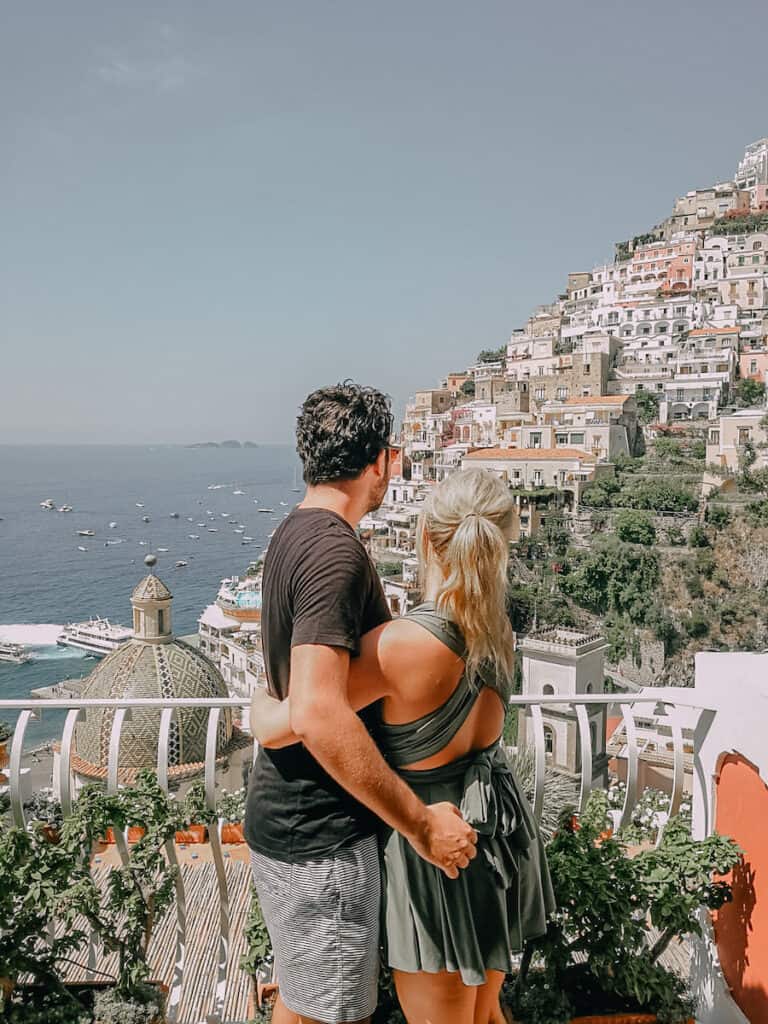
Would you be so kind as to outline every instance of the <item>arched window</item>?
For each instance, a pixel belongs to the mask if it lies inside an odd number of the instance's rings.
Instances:
[[[553,684],[544,684],[542,688],[542,693],[545,695],[554,695],[555,692]]]
[[[554,731],[551,726],[545,725],[544,728],[544,744],[545,754],[549,756],[554,756]]]
[[[593,692],[593,685],[592,683],[588,683],[586,687],[586,691],[584,691],[588,694],[592,694]]]

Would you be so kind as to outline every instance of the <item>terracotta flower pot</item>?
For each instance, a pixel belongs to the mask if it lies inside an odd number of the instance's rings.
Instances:
[[[145,835],[146,831],[142,826],[129,826],[127,838],[128,843],[135,843]],[[105,841],[109,844],[115,844],[115,837],[113,827],[108,827],[106,834]]]
[[[60,830],[55,826],[48,824],[44,824],[41,831],[47,842],[54,844],[59,843],[61,837],[60,834]]]
[[[9,762],[9,756],[7,750],[7,741],[2,741],[0,744],[0,768],[4,768]]]
[[[616,1014],[582,1016],[572,1019],[570,1024],[656,1024],[658,1018],[653,1014],[631,1013],[614,1013]],[[694,1024],[693,1018],[688,1024]]]
[[[240,822],[236,823],[222,823],[221,828],[221,842],[227,844],[241,844],[245,842],[243,823]]]
[[[192,824],[185,829],[176,831],[175,836],[176,843],[189,844],[201,844],[206,842],[207,836],[207,829],[205,825],[199,824]]]

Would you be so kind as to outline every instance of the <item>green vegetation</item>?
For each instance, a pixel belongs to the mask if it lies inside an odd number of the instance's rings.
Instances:
[[[490,363],[502,360],[506,357],[507,347],[505,344],[496,349],[484,349],[479,352],[477,356],[477,363]]]
[[[469,379],[464,381],[460,389],[463,395],[468,398],[474,398],[476,391],[476,387],[473,379]]]
[[[635,397],[638,413],[638,419],[641,424],[644,425],[654,422],[658,419],[660,396],[656,393],[644,390],[636,392]]]
[[[613,613],[620,616],[626,616],[633,624],[644,624],[648,617],[660,578],[659,560],[655,553],[613,538],[598,540],[591,549],[577,554],[569,572],[563,576],[561,583],[562,590],[584,608],[603,616]]]
[[[701,934],[700,911],[717,909],[732,898],[730,886],[721,878],[738,862],[741,852],[732,840],[715,834],[700,842],[692,838],[687,824],[675,818],[669,821],[657,848],[646,850],[630,859],[621,840],[612,835],[608,815],[608,796],[602,792],[593,792],[579,821],[565,811],[547,853],[558,910],[551,919],[545,936],[527,942],[517,980],[507,994],[516,1019],[525,1024],[563,1024],[580,1014],[653,1013],[665,1024],[684,1024],[694,1013],[684,980],[658,962],[672,940]],[[660,933],[658,939],[650,945],[647,928],[648,918]]]
[[[768,231],[768,213],[755,213],[733,218],[720,218],[715,221],[711,229],[712,233],[722,235],[745,234]]]
[[[761,405],[765,397],[765,386],[762,382],[748,378],[739,381],[734,390],[734,404],[741,408],[748,408]]]
[[[616,535],[621,541],[649,546],[656,542],[656,531],[652,516],[647,512],[623,509],[616,515],[615,522]]]

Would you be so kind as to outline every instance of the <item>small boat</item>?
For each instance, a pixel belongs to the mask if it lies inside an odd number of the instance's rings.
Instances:
[[[243,495],[245,492],[239,489],[232,491],[233,495]]]
[[[288,507],[288,503],[284,501],[280,501],[280,505],[284,507]]]
[[[158,547],[157,550],[159,552],[164,553],[168,552],[169,549],[166,547]]]
[[[0,641],[0,661],[10,662],[16,664],[22,664],[30,661],[31,657],[26,651],[23,645],[9,642]]]
[[[40,508],[46,510],[54,510],[56,506],[52,499],[50,498],[40,502]]]
[[[188,562],[184,560],[179,560],[175,563],[175,567],[178,568],[186,567],[188,564]]]
[[[217,528],[213,527],[209,527],[208,529],[207,527],[207,532],[218,532]]]
[[[264,507],[260,507],[256,510],[261,513],[266,513],[270,514],[274,512],[273,508]]]
[[[241,545],[244,546],[248,546],[252,543],[251,540],[242,539],[241,541]]]
[[[78,550],[82,552],[87,552],[88,549],[86,547],[79,545],[78,546]]]
[[[119,538],[114,540],[108,540],[104,542],[104,546],[113,546],[121,544],[125,541]]]
[[[85,529],[83,530],[78,530],[77,533],[79,536],[86,537],[91,537],[95,536],[95,531],[90,529]]]
[[[113,521],[112,520],[109,524],[109,529],[113,529],[117,528],[117,522]]]
[[[144,503],[137,503],[139,502],[135,503],[135,504],[137,508],[145,508]]]
[[[205,527],[206,524],[204,522],[200,522],[195,525],[200,528]]]
[[[57,509],[58,512],[63,513],[69,513],[73,511],[73,507],[67,504],[65,504]]]
[[[146,523],[150,523],[151,519],[148,515],[144,515],[143,517],[142,515],[142,521]]]
[[[232,515],[229,513],[223,512],[219,514],[221,515],[220,516],[224,518],[228,518]]]
[[[244,534],[244,528],[238,528],[233,531],[233,532],[237,534]]]
[[[171,518],[178,519],[180,518],[179,513],[175,512],[171,512],[169,517]]]
[[[191,517],[186,517],[188,522],[192,522],[194,521],[193,517],[189,516]]]
[[[146,546],[147,544],[148,543],[144,540],[142,540],[138,542],[140,546]]]
[[[247,536],[247,535],[243,537],[243,541],[248,542],[250,542],[254,539],[250,536]]]
[[[199,539],[199,535],[193,534],[188,535],[188,536],[190,540],[191,539],[195,540]]]

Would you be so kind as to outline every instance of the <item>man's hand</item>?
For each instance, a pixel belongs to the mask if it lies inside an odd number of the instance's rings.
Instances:
[[[421,857],[442,870],[450,879],[457,879],[460,869],[464,869],[476,855],[477,834],[473,828],[464,821],[457,807],[447,801],[426,806],[426,814],[423,828],[417,836],[407,836],[412,846]]]

